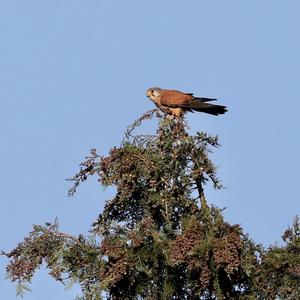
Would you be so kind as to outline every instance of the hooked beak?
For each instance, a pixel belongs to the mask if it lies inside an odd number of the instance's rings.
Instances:
[[[147,97],[150,97],[151,95],[150,91],[147,91],[146,94]]]

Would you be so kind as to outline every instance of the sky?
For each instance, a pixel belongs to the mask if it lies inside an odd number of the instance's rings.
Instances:
[[[126,127],[154,105],[145,97],[146,88],[156,86],[191,92],[199,96],[216,98],[230,109],[226,115],[217,117],[194,113],[186,116],[192,132],[203,131],[219,136],[221,146],[212,155],[225,189],[215,190],[208,184],[205,195],[210,203],[226,209],[224,214],[228,222],[240,224],[252,239],[266,247],[275,243],[282,244],[281,235],[299,213],[300,187],[299,181],[300,159],[299,117],[300,111],[300,1],[258,0],[247,1],[229,0],[192,0],[188,1],[172,0],[161,1],[119,0],[103,1],[99,0],[81,1],[77,0],[23,1],[0,1],[0,163],[2,170],[0,174],[0,250],[8,251],[15,247],[31,229],[33,224],[40,224],[58,218],[61,231],[76,235],[80,233],[86,234],[102,209],[106,200],[113,196],[113,189],[104,190],[93,178],[81,186],[73,199],[66,196],[71,183],[64,181],[78,170],[78,165],[94,146],[105,156],[111,147],[120,145]],[[40,270],[32,282],[32,291],[25,295],[24,300],[73,299],[78,292],[76,288],[67,291],[47,275],[47,270]],[[6,257],[0,256],[0,284],[2,299],[15,299],[15,285],[5,279]],[[158,123],[154,120],[143,123],[142,130],[154,131]]]

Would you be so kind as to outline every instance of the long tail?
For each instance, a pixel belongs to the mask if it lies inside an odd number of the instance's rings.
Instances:
[[[195,97],[188,105],[188,107],[194,111],[202,112],[217,116],[217,115],[222,114],[224,114],[227,110],[226,106],[212,104],[210,103],[205,103],[207,102],[214,101],[218,99],[206,98],[197,98]]]

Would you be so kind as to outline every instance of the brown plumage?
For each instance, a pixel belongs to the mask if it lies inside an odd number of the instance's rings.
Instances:
[[[158,107],[164,112],[170,114],[180,117],[185,113],[189,111],[194,112],[192,111],[202,112],[214,115],[224,114],[227,110],[225,106],[212,104],[207,102],[218,100],[211,98],[195,97],[190,93],[185,93],[175,90],[170,90],[158,88],[149,88],[146,94],[155,104]]]

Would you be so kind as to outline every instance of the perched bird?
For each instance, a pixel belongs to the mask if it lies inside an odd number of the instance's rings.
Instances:
[[[174,115],[177,117],[182,117],[184,113],[189,112],[187,111],[194,112],[192,111],[202,112],[214,115],[224,114],[227,110],[225,106],[212,104],[207,102],[218,100],[216,99],[199,97],[195,97],[192,93],[185,93],[180,91],[174,90],[163,89],[155,87],[147,90],[146,94],[154,104],[164,112],[168,114]]]

